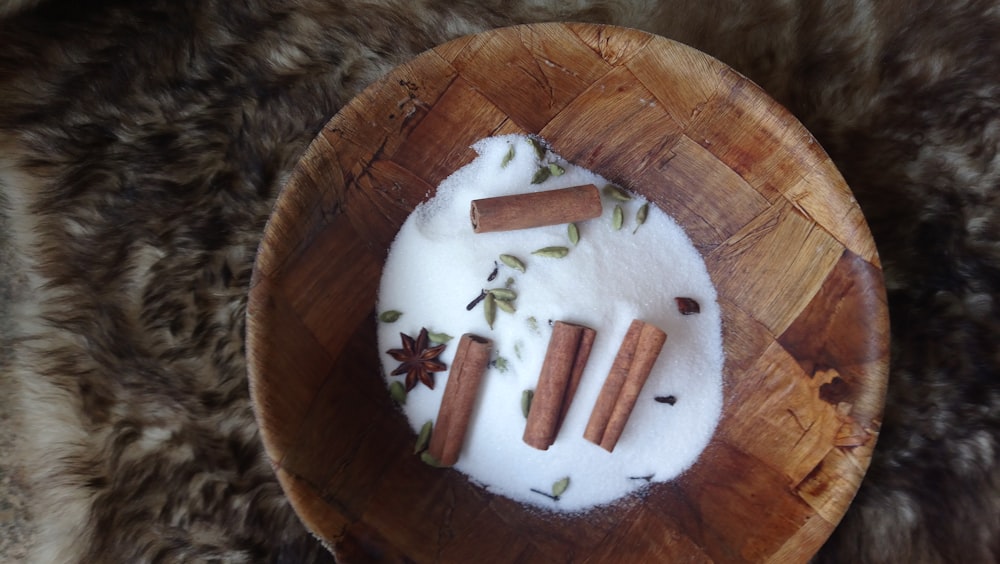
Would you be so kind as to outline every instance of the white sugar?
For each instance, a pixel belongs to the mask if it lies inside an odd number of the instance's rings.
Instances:
[[[525,136],[505,136],[481,140],[473,146],[480,157],[442,182],[434,198],[417,207],[397,234],[384,267],[377,311],[399,310],[403,317],[392,323],[378,323],[378,342],[386,375],[399,364],[384,352],[400,346],[400,331],[415,337],[422,328],[455,336],[439,359],[450,366],[460,334],[471,332],[494,340],[493,357],[503,359],[487,370],[459,462],[453,467],[490,491],[536,506],[559,511],[578,511],[613,501],[652,482],[674,479],[694,462],[712,437],[721,412],[723,358],[720,314],[713,285],[703,261],[681,228],[653,204],[646,221],[636,232],[636,212],[645,201],[637,198],[623,203],[625,223],[621,231],[612,229],[612,210],[617,202],[604,197],[604,215],[578,224],[581,239],[576,247],[568,241],[566,225],[475,235],[468,216],[472,199],[590,184],[603,187],[607,181],[548,152],[542,163],[558,162],[567,172],[534,186],[530,181],[541,163]],[[597,330],[597,337],[578,390],[557,439],[547,451],[536,450],[521,441],[525,423],[520,406],[522,391],[535,388],[551,332],[550,319],[584,324]],[[668,338],[613,454],[583,439],[587,421],[628,326],[635,317],[666,330]],[[435,373],[435,390],[419,385],[409,393],[404,410],[415,433],[426,421],[436,419],[448,372]],[[480,305],[467,312],[466,305],[485,288],[503,287],[508,278],[514,278],[516,314],[499,311],[492,331]],[[501,253],[515,255],[527,265],[523,274],[500,263],[496,280],[486,281]],[[568,246],[569,255],[561,259],[537,257],[530,252],[546,246]],[[567,475],[572,482],[557,502],[535,491],[549,492],[553,483]],[[674,297],[690,297],[700,303],[698,315],[680,315]],[[674,396],[675,405],[653,401],[656,396]],[[504,167],[500,166],[512,145],[515,157]]]

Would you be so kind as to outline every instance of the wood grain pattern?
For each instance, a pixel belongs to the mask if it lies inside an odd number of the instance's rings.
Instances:
[[[888,318],[880,264],[864,219],[844,181],[814,139],[790,114],[742,76],[698,51],[639,31],[583,24],[542,24],[495,30],[442,45],[398,68],[358,96],[331,120],[308,149],[279,198],[261,244],[250,295],[247,342],[253,398],[264,444],[286,493],[304,522],[350,562],[370,559],[463,562],[488,554],[493,561],[557,562],[642,561],[804,561],[815,552],[840,520],[862,479],[878,434],[887,373]],[[447,175],[473,158],[469,143],[486,136],[512,132],[541,134],[562,156],[641,193],[680,222],[703,255],[721,296],[725,351],[725,408],[714,439],[690,471],[612,506],[580,515],[542,515],[472,485],[458,472],[429,468],[410,453],[414,435],[385,392],[375,349],[374,296],[387,247],[409,212]]]

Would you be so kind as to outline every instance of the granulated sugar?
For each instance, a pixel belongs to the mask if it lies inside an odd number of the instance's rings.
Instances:
[[[400,346],[400,332],[416,337],[421,328],[454,336],[439,359],[450,366],[461,334],[470,332],[494,340],[493,362],[485,375],[460,458],[454,468],[490,491],[529,504],[559,511],[578,511],[614,501],[650,483],[671,480],[692,465],[711,438],[721,413],[723,356],[720,315],[715,290],[702,259],[681,228],[653,204],[644,225],[637,225],[636,214],[644,199],[621,202],[603,196],[603,216],[577,223],[581,240],[574,246],[568,239],[566,225],[493,233],[474,234],[468,215],[473,199],[591,184],[602,187],[609,182],[548,152],[541,161],[526,136],[507,136],[483,139],[473,146],[480,156],[439,185],[435,197],[416,208],[398,233],[383,269],[377,311],[395,310],[403,313],[394,323],[379,322],[378,338],[385,375],[400,364],[384,352]],[[526,420],[521,411],[522,391],[535,388],[551,332],[550,319],[588,325],[598,333],[578,390],[554,444],[544,452],[521,442]],[[612,454],[583,438],[585,426],[631,320],[640,319],[665,330],[669,336],[616,447]],[[414,431],[436,418],[448,371],[435,373],[435,390],[419,385],[410,392],[403,409]],[[510,280],[517,295],[514,314],[499,311],[492,329],[488,326],[481,303],[470,311],[465,308],[484,289],[502,287]],[[549,162],[558,163],[566,172],[535,185],[530,183],[538,167]],[[571,250],[563,259],[532,256],[532,251],[549,246],[565,246]],[[681,315],[674,297],[690,297],[700,303],[700,314]],[[516,255],[526,266],[524,274],[498,261],[500,254]],[[569,488],[556,500],[547,496],[554,482],[569,477]],[[612,214],[616,203],[623,206],[625,222],[620,230],[613,229]],[[401,376],[386,376],[387,383],[400,380]],[[671,395],[676,402],[654,401]],[[486,279],[498,267],[495,281]],[[503,164],[513,145],[513,158]]]

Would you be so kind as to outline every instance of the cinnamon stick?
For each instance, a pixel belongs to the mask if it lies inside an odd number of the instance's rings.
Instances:
[[[456,462],[463,444],[480,384],[489,360],[492,344],[492,340],[466,333],[461,337],[449,374],[427,452],[441,466],[451,466]]]
[[[602,212],[602,204],[597,187],[593,185],[584,185],[569,188],[473,200],[471,204],[470,216],[474,232],[481,233],[521,229],[581,221],[598,217]]]
[[[523,436],[524,443],[541,450],[546,450],[553,444],[574,396],[592,348],[596,333],[592,328],[581,325],[558,321],[553,325],[553,329],[532,402]]]
[[[633,320],[625,336],[587,424],[584,435],[586,439],[600,446],[609,452],[613,451],[630,416],[638,396],[667,338],[667,334],[657,327],[639,320]]]

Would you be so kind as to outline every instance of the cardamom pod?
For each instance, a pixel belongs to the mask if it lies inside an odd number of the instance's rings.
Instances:
[[[621,205],[616,205],[614,209],[612,222],[614,230],[619,230],[623,227],[624,217],[624,213]]]
[[[389,386],[389,393],[391,398],[398,404],[405,405],[407,396],[407,392],[403,384],[398,381],[392,381]]]
[[[507,266],[523,273],[527,270],[524,264],[521,260],[514,256],[509,254],[501,254],[499,257],[500,261]]]
[[[546,153],[546,150],[543,144],[538,140],[534,138],[529,137],[528,139],[529,145],[530,143],[533,148],[539,161],[544,158]]]
[[[569,253],[569,249],[567,247],[557,246],[550,246],[533,251],[532,254],[535,255],[550,258],[563,258]]]
[[[604,194],[612,199],[624,202],[629,201],[633,198],[629,194],[619,187],[612,184],[608,184],[603,189]]]
[[[428,332],[428,338],[431,343],[440,344],[445,344],[454,338],[450,335],[442,332],[438,333],[434,332]]]
[[[568,487],[571,479],[567,476],[555,482],[552,486],[552,495],[557,499],[566,491]]]
[[[551,171],[546,167],[542,167],[537,169],[531,180],[531,184],[541,184],[550,177]]]
[[[565,173],[565,169],[559,165],[555,163],[551,163],[547,166],[552,176],[560,176]]]
[[[498,370],[502,373],[506,373],[509,368],[509,364],[506,358],[499,355],[494,362],[494,364]]]
[[[509,301],[502,300],[498,298],[496,302],[497,307],[501,310],[507,313],[512,314],[516,313],[516,309],[514,305]]]
[[[433,423],[431,420],[427,420],[422,426],[414,446],[414,454],[418,454],[426,450],[429,443],[432,431]]]
[[[396,321],[403,315],[402,312],[395,310],[388,310],[383,312],[379,316],[379,321],[386,323],[392,323]]]
[[[636,214],[636,227],[633,231],[633,234],[638,230],[639,226],[643,225],[647,219],[649,208],[649,203],[647,202],[640,207]]]
[[[496,318],[496,301],[495,296],[491,293],[487,293],[483,303],[484,309],[484,316],[491,330],[492,329]]]
[[[521,410],[524,417],[527,418],[529,413],[534,394],[534,391],[530,389],[527,389],[522,392],[521,401]]]
[[[446,467],[439,462],[435,457],[425,450],[420,455],[420,459],[426,464],[433,467],[438,468]]]
[[[577,245],[580,239],[579,230],[575,223],[569,223],[567,227],[568,236],[569,240],[573,245]]]
[[[515,150],[513,145],[509,145],[509,149],[503,158],[501,162],[501,168],[506,168],[509,163],[511,162],[515,155]]]
[[[501,301],[506,301],[508,302],[516,299],[517,295],[515,291],[505,288],[496,288],[488,290],[488,291],[496,300]]]

